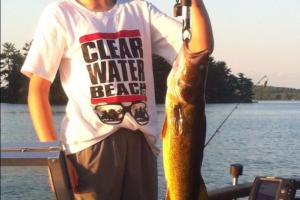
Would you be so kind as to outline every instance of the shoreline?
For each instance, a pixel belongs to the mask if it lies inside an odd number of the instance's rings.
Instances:
[[[239,101],[235,100],[229,101],[221,101],[217,100],[211,101],[206,101],[206,104],[236,104],[238,103],[249,104],[263,102],[300,102],[300,100],[293,100],[295,99],[289,100],[279,100],[273,99],[275,100],[261,100],[243,101]],[[27,103],[13,102],[0,102],[2,104],[20,105],[27,105]],[[67,104],[63,103],[54,103],[56,104],[51,104],[51,106],[64,106]],[[164,105],[163,101],[158,103],[155,104],[157,105]]]

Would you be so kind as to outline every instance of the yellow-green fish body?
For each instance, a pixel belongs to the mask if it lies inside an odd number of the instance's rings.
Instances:
[[[166,199],[175,200],[190,200],[207,199],[207,193],[204,182],[201,175],[201,168],[203,157],[203,153],[205,141],[206,128],[205,105],[205,85],[207,70],[207,63],[209,55],[207,51],[196,53],[190,53],[187,47],[187,42],[178,57],[168,77],[168,86],[165,105],[166,113],[165,121],[162,133],[163,145],[163,158],[164,168],[167,185],[167,192]]]

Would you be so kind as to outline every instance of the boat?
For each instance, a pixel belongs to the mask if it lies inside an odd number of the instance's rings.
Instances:
[[[64,155],[61,146],[59,142],[47,142],[45,143],[38,143],[14,146],[4,145],[1,146],[1,166],[48,166],[49,168],[53,183],[55,196],[57,200],[70,200],[74,199],[73,193],[70,184],[66,167]],[[300,189],[300,177],[285,178],[277,177],[256,177],[254,181],[238,184],[238,177],[243,174],[243,166],[240,164],[232,164],[230,167],[230,173],[233,179],[233,185],[231,186],[223,187],[208,191],[209,200],[230,200],[245,197],[249,197],[249,200],[300,200],[300,197],[296,197],[296,191]]]

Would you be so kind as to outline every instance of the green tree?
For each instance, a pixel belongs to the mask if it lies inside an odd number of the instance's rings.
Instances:
[[[156,103],[164,103],[165,99],[166,91],[167,87],[166,82],[167,84],[167,77],[171,69],[171,67],[168,63],[168,62],[163,59],[162,57],[155,55],[154,54],[152,58],[153,62],[153,71],[154,75],[155,91],[155,95]]]
[[[20,72],[20,70],[25,58],[24,54],[21,53],[19,49],[18,51],[13,43],[4,43],[2,46],[0,57],[1,57],[1,102],[6,102],[15,103],[24,102],[24,97],[22,94],[28,90],[28,81]]]
[[[60,76],[58,72],[57,74],[54,81],[51,86],[50,91],[50,100],[51,104],[66,104],[67,102],[67,98],[63,89],[61,85]]]
[[[210,57],[208,67],[208,74],[206,88],[206,92],[207,102],[230,102],[251,101],[253,95],[252,90],[253,84],[251,79],[246,78],[241,72],[237,77],[231,73],[230,69],[224,61],[215,61],[214,58]],[[28,79],[20,73],[20,70],[31,46],[31,42],[25,44],[21,51],[15,48],[15,45],[11,43],[3,43],[1,51],[1,102],[16,103],[27,103],[28,85]],[[171,67],[162,57],[153,54],[153,59],[155,90],[156,103],[164,103],[165,98],[167,77],[170,71]],[[58,73],[51,87],[50,94],[50,102],[53,104],[64,104],[67,102],[67,98],[61,86],[59,73]],[[292,95],[287,97],[292,99],[295,95],[291,92]]]
[[[12,43],[3,43],[1,50],[1,102],[12,103],[27,103],[28,87],[29,79],[23,75],[20,71],[26,57],[31,46],[32,42],[25,43],[21,53],[21,51],[16,49],[15,45]],[[66,96],[61,86],[60,81],[59,73],[58,73],[51,87],[50,97],[50,102],[53,104],[66,104],[67,100]]]
[[[251,102],[254,94],[253,91],[253,83],[251,79],[245,77],[243,73],[239,73],[238,76],[237,81],[238,79],[238,83],[237,87],[239,100],[243,102]]]
[[[208,72],[206,90],[206,97],[208,102],[226,101],[232,98],[232,94],[234,93],[235,80],[233,76],[230,75],[231,71],[228,67],[226,63],[222,61],[216,61],[211,57],[209,60],[208,68]]]
[[[216,61],[210,56],[208,66],[208,73],[206,87],[206,98],[207,102],[251,102],[253,94],[252,91],[253,84],[251,80],[245,77],[242,73],[238,75],[238,77],[232,74],[230,69],[225,62],[221,61]],[[163,103],[165,98],[166,90],[166,82],[171,66],[162,58],[158,56],[154,55],[153,58],[154,71],[156,103]]]
[[[206,98],[207,102],[251,102],[253,95],[252,89],[253,85],[251,79],[246,78],[243,73],[238,74],[238,77],[232,74],[230,69],[225,62],[221,61],[216,61],[211,57],[209,60],[208,69],[208,73],[206,89]]]
[[[25,56],[23,57],[26,57],[29,51],[32,44],[32,41],[28,42],[30,43],[25,43],[25,44],[22,49],[24,51],[23,55]]]

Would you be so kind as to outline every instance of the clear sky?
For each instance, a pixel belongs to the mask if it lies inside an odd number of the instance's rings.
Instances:
[[[255,83],[263,76],[267,74],[269,81],[269,85],[296,88],[300,89],[300,0],[252,0],[248,1],[244,0],[204,0],[211,19],[214,33],[215,43],[215,49],[212,57],[219,61],[225,61],[234,74],[243,73]],[[1,0],[1,45],[5,42],[13,42],[19,48],[31,40],[40,14],[44,7],[54,0]],[[172,15],[172,8],[175,1],[157,0],[148,0],[168,14]]]

